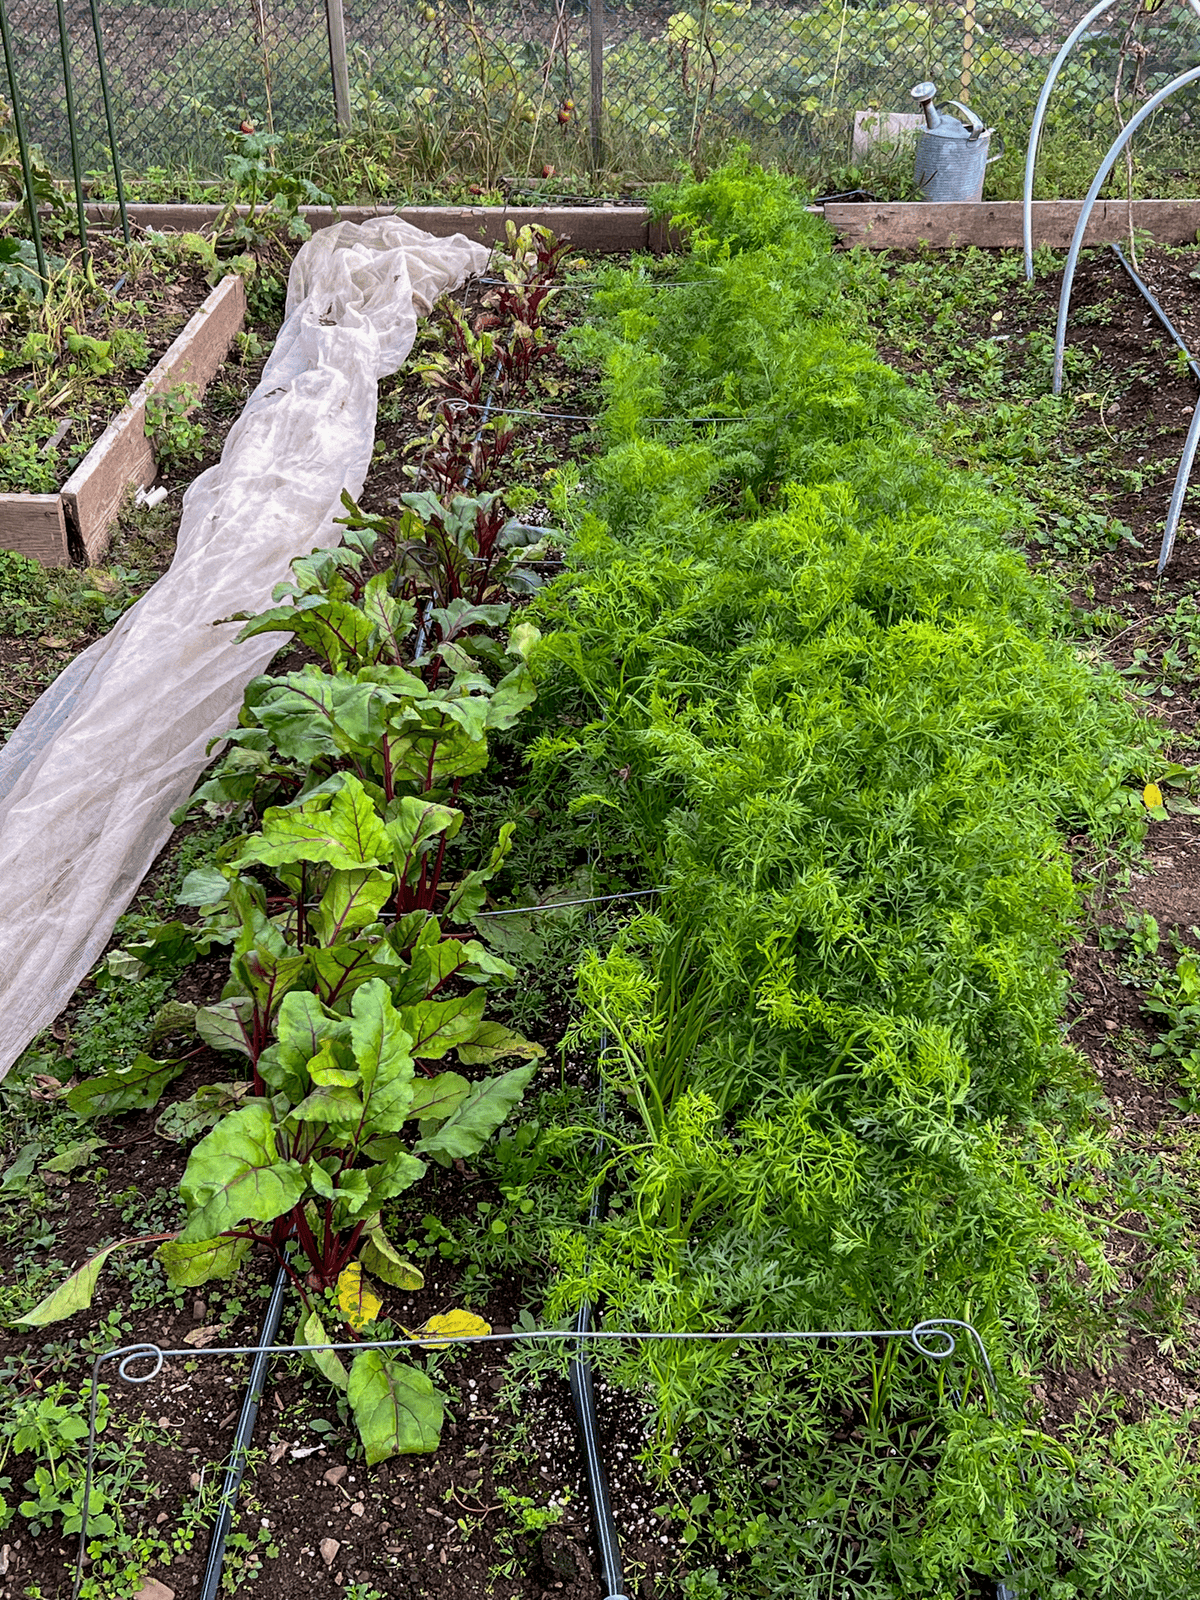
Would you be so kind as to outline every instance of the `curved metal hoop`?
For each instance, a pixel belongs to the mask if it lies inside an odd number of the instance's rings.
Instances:
[[[1056,55],[1045,80],[1035,108],[1027,147],[1023,191],[1023,237],[1025,277],[1028,282],[1033,280],[1032,250],[1032,204],[1035,168],[1043,124],[1051,92],[1060,70],[1075,45],[1094,21],[1117,0],[1100,0],[1072,30]]]
[[[1200,436],[1200,405],[1194,410],[1177,472],[1163,535],[1157,567],[1157,575],[1160,579],[1173,551],[1178,525],[1181,518],[1184,500]]]
[[[1168,99],[1182,88],[1200,79],[1200,65],[1178,76],[1156,93],[1134,116],[1110,147],[1095,176],[1083,203],[1073,236],[1064,272],[1057,319],[1054,358],[1053,394],[1060,395],[1062,387],[1062,373],[1067,321],[1074,274],[1086,227],[1100,190],[1118,156],[1143,122]]]

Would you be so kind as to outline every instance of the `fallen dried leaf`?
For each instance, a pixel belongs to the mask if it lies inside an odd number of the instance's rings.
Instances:
[[[191,1331],[184,1336],[184,1344],[195,1347],[203,1347],[211,1343],[221,1332],[221,1325],[206,1325]]]

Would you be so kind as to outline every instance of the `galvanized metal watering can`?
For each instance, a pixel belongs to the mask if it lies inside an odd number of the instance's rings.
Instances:
[[[948,102],[967,116],[967,125],[938,110],[935,104],[936,84],[924,81],[909,91],[919,104],[926,124],[919,134],[915,170],[915,184],[927,201],[977,201],[981,199],[985,168],[1004,153],[1003,139],[998,133],[996,154],[988,154],[994,129],[988,129],[968,107],[956,101]]]

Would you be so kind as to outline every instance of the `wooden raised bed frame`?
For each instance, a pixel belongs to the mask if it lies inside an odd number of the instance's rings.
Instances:
[[[0,494],[0,548],[18,551],[49,566],[67,566],[75,553],[85,556],[89,564],[98,561],[107,548],[110,530],[128,488],[149,486],[156,474],[154,455],[145,431],[146,399],[185,383],[201,395],[224,360],[245,318],[246,300],[243,279],[232,274],[218,283],[57,494]]]
[[[17,549],[50,565],[64,565],[76,554],[95,562],[107,547],[108,533],[127,488],[151,483],[156,469],[144,427],[146,395],[186,381],[202,393],[226,355],[245,314],[245,293],[240,277],[224,278],[57,495],[0,495],[0,548]],[[506,223],[541,223],[582,249],[604,252],[670,250],[677,242],[669,228],[653,221],[644,206],[602,204],[561,207],[387,207],[301,208],[314,231],[339,220],[361,222],[377,215],[396,215],[437,236],[461,233],[491,245],[504,240]],[[919,203],[817,205],[843,245],[860,244],[874,249],[957,246],[1020,247],[1022,210],[1019,202]],[[1163,244],[1191,242],[1200,228],[1200,200],[1153,200],[1133,202],[1133,225]],[[165,231],[200,229],[212,223],[220,210],[213,205],[130,205],[129,216],[136,224]],[[1034,243],[1063,248],[1070,242],[1081,201],[1035,202],[1033,210]],[[1126,202],[1108,201],[1096,205],[1084,241],[1092,245],[1124,238],[1130,220]],[[111,225],[117,216],[114,205],[93,202],[86,209],[92,224]]]

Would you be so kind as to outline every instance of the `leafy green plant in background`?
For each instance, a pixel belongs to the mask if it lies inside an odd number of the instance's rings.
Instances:
[[[204,423],[192,419],[190,414],[199,402],[194,386],[183,384],[147,396],[145,404],[145,430],[154,451],[156,463],[164,472],[174,472],[202,459],[207,447],[207,435]]]

